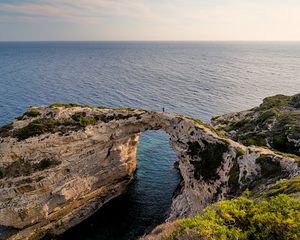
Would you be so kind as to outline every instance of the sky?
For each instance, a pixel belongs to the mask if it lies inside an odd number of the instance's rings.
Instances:
[[[300,41],[300,0],[0,0],[0,41],[27,41],[76,40],[80,41],[87,40],[95,41],[100,40],[172,40],[179,41],[183,40],[194,41],[224,41],[228,40],[241,41],[251,40],[258,41]]]

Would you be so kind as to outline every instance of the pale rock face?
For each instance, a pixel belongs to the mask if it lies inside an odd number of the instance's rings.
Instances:
[[[269,151],[257,148],[247,148],[240,144],[219,135],[202,123],[189,118],[172,114],[140,110],[119,110],[82,107],[58,108],[36,107],[41,115],[34,118],[26,117],[19,121],[15,120],[8,135],[0,138],[0,169],[7,172],[0,180],[0,225],[15,227],[21,230],[10,239],[38,239],[47,234],[60,234],[90,216],[110,200],[125,192],[136,168],[136,151],[139,139],[139,134],[144,131],[162,129],[170,135],[170,142],[178,157],[179,169],[183,179],[180,193],[173,199],[169,221],[179,217],[191,216],[201,211],[204,207],[213,202],[232,197],[235,191],[241,191],[251,180],[264,177],[260,166],[256,160],[262,155],[268,155],[271,159],[269,164],[279,163],[283,173],[282,177],[288,178],[299,174],[299,167],[293,158],[286,158]],[[39,118],[60,120],[65,119],[71,119],[74,114],[83,112],[89,117],[102,116],[94,122],[84,127],[70,130],[54,132],[48,132],[19,141],[12,132]],[[15,168],[24,169],[24,163],[35,166],[29,174],[16,173]],[[54,159],[55,164],[42,168],[38,168],[44,159]],[[234,192],[231,179],[234,173],[238,176],[234,181]]]

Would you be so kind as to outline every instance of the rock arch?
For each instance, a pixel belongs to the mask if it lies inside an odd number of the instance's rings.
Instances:
[[[179,160],[179,167],[183,180],[181,192],[173,199],[170,219],[192,215],[198,212],[209,203],[215,201],[227,198],[241,190],[248,180],[263,175],[255,160],[262,154],[272,155],[272,162],[278,162],[280,167],[287,170],[285,174],[288,177],[297,174],[298,168],[294,161],[277,155],[270,151],[245,147],[228,139],[200,121],[186,117],[174,114],[134,109],[115,109],[78,106],[51,106],[31,108],[36,114],[25,114],[0,133],[1,140],[0,149],[2,176],[0,180],[0,225],[11,226],[22,230],[11,239],[23,239],[27,237],[39,238],[48,233],[58,235],[91,215],[108,201],[124,192],[136,168],[136,150],[140,133],[145,131],[162,129],[169,134],[171,144],[176,153]]]

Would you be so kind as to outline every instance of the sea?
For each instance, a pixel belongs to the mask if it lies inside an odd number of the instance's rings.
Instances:
[[[56,102],[86,104],[97,106],[124,107],[142,108],[160,111],[164,108],[168,112],[188,115],[208,122],[212,116],[251,108],[260,104],[264,97],[276,94],[292,95],[300,92],[300,42],[151,42],[119,41],[105,42],[0,42],[0,125],[4,125],[23,113],[29,106],[46,105]],[[169,144],[168,135],[162,131],[147,131],[142,134],[137,153],[138,167],[133,181],[125,194],[113,200],[91,217],[63,234],[59,239],[98,240],[133,240],[152,230],[154,226],[163,222],[168,216],[173,195],[180,181],[180,176],[174,165],[177,157]],[[7,233],[8,229],[0,227],[0,239]]]

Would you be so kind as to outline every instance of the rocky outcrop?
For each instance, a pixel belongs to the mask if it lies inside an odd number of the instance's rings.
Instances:
[[[169,220],[180,217],[191,216],[197,213],[210,203],[235,196],[247,188],[258,190],[262,187],[273,183],[280,178],[291,178],[299,174],[298,162],[290,156],[283,156],[266,149],[254,147],[246,147],[229,139],[201,121],[173,114],[135,109],[114,109],[83,106],[54,104],[48,107],[34,107],[10,124],[0,129],[0,225],[18,228],[19,232],[10,239],[38,239],[47,234],[56,235],[61,233],[90,216],[109,200],[125,192],[136,168],[136,151],[140,133],[149,130],[164,129],[170,136],[170,142],[178,157],[178,166],[183,179],[181,191],[173,200]]]
[[[260,106],[250,110],[217,116],[212,119],[212,125],[219,130],[224,132],[229,137],[246,145],[250,145],[265,146],[280,151],[293,154],[300,156],[300,94],[292,96],[278,95],[265,98]]]

